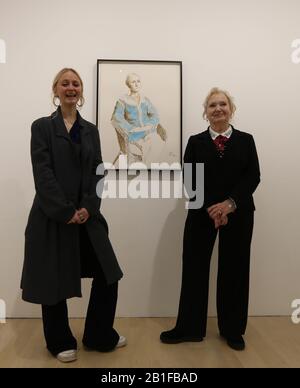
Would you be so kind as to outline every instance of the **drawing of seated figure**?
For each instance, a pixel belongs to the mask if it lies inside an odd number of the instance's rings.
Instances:
[[[112,164],[116,163],[120,155],[127,155],[127,160],[128,164],[139,162],[146,164],[157,161],[156,158],[159,151],[163,146],[167,139],[166,131],[160,124],[157,110],[147,97],[140,95],[141,82],[139,75],[132,73],[127,76],[125,83],[129,89],[128,94],[121,96],[118,100],[115,105],[114,111],[112,115],[111,122],[116,131],[120,150]]]

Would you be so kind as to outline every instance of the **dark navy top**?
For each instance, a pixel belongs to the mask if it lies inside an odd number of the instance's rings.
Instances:
[[[78,121],[77,118],[73,125],[69,133],[70,136],[72,141],[77,144],[81,144],[80,130],[80,126]]]

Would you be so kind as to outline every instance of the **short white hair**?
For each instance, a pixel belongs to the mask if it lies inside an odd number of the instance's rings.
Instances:
[[[216,94],[224,94],[226,97],[228,101],[230,108],[232,116],[236,110],[236,107],[234,103],[233,98],[229,93],[228,91],[220,89],[221,88],[215,87],[213,88],[212,88],[205,99],[204,103],[203,104],[204,110],[203,114],[203,118],[205,118],[208,105],[208,102],[211,97]]]
[[[131,73],[127,75],[125,82],[125,83],[129,88],[129,82],[130,78],[132,78],[134,76],[138,77],[140,81],[140,76],[138,74],[134,73]]]

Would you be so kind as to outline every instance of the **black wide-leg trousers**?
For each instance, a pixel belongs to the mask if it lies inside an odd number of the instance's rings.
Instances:
[[[230,214],[228,224],[219,228],[218,266],[217,289],[217,302],[218,326],[221,334],[230,337],[244,334],[246,329],[248,314],[250,259],[250,248],[252,236],[254,215],[254,211],[241,211],[237,209],[234,213]],[[176,328],[185,335],[205,337],[206,333],[209,286],[209,277],[211,256],[218,231],[214,228],[214,223],[205,211],[197,211],[189,210],[185,226],[183,248],[183,263],[181,293]]]
[[[108,285],[104,274],[100,264],[93,253],[91,255],[93,262],[93,270],[94,274],[86,317],[83,337],[82,341],[86,346],[99,351],[109,351],[115,348],[119,339],[119,334],[113,329],[118,293],[118,282]],[[66,300],[62,300],[57,305],[42,305],[42,311],[44,334],[48,350],[54,355],[66,350],[73,349],[77,349],[77,342],[71,331],[69,324],[67,304]]]

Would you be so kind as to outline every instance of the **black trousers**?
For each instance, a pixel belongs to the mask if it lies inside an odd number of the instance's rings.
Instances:
[[[248,314],[249,286],[250,258],[250,248],[252,236],[254,215],[253,211],[243,212],[237,209],[234,213],[229,215],[229,223],[219,229],[218,266],[217,289],[217,302],[218,326],[221,333],[226,336],[244,335],[246,329]],[[183,267],[181,293],[176,328],[187,335],[205,337],[206,333],[209,286],[210,261],[218,230],[214,229],[214,224],[205,211],[194,212],[190,210],[185,225],[183,249]]]
[[[117,302],[118,286],[118,282],[108,285],[101,267],[97,259],[92,254],[94,276],[92,284],[82,343],[89,347],[101,351],[110,351],[115,347],[120,337],[113,327]],[[55,305],[42,305],[42,311],[44,334],[48,350],[54,355],[69,349],[77,349],[77,342],[72,333],[69,325],[67,305],[66,299]]]

